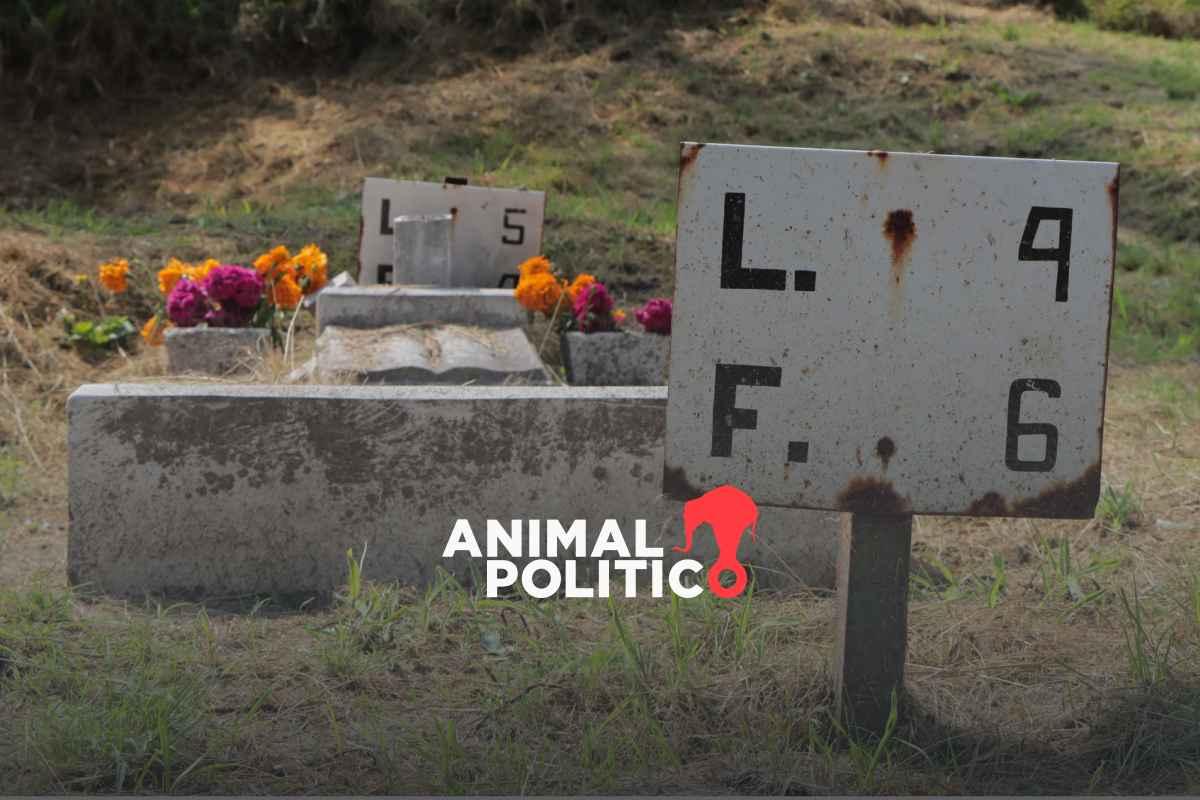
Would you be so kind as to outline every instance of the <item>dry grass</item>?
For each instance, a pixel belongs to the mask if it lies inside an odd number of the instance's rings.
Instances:
[[[62,406],[70,387],[89,380],[180,380],[163,376],[162,351],[148,348],[93,365],[54,345],[51,330],[34,327],[25,348],[31,362],[8,365],[0,397],[15,413],[0,416],[0,459],[20,468],[0,562],[0,706],[0,784],[26,791],[127,790],[211,792],[428,792],[983,793],[1176,792],[1197,790],[1200,707],[1200,366],[1114,367],[1106,422],[1105,483],[1131,490],[1141,503],[1141,525],[1116,532],[1099,522],[917,518],[906,717],[884,746],[844,738],[829,716],[833,605],[825,596],[765,596],[734,602],[621,601],[614,609],[588,602],[486,602],[445,581],[428,591],[369,584],[331,609],[299,613],[266,605],[231,614],[185,605],[168,609],[71,598],[63,584],[65,429]],[[250,382],[284,381],[292,363],[276,352]],[[298,361],[311,349],[313,330],[305,324],[296,335]]]

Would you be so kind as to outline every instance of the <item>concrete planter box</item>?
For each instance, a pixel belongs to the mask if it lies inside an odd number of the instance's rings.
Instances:
[[[165,336],[169,374],[199,373],[210,375],[225,375],[241,372],[251,372],[261,364],[270,344],[270,334],[268,328],[218,328],[197,327],[193,328],[173,328],[167,331]]]
[[[574,385],[593,386],[635,386],[666,385],[667,380],[670,337],[665,335],[623,332],[596,333],[566,332],[562,338],[561,347],[569,382]]]

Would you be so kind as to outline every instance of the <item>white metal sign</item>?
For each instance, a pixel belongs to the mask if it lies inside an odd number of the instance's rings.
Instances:
[[[720,145],[683,144],[679,181],[676,282],[670,370],[664,493],[685,500],[724,483],[737,485],[763,504],[884,514],[966,514],[986,516],[1091,517],[1098,495],[1118,189],[1117,164]]]
[[[450,183],[434,183],[367,178],[363,187],[358,280],[360,284],[397,283],[393,274],[393,219],[402,215],[452,214],[454,218],[450,286],[494,288],[504,285],[515,285],[516,267],[523,261],[541,253],[546,193],[540,191],[480,187]]]

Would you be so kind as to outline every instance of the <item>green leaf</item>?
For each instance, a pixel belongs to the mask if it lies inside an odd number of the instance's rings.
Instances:
[[[49,10],[46,14],[44,22],[47,29],[53,34],[59,27],[66,15],[68,3],[64,2],[60,2]]]

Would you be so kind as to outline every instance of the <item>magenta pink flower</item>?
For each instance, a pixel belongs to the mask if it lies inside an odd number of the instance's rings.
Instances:
[[[220,304],[222,308],[231,311],[229,305],[235,305],[244,310],[254,309],[262,299],[264,287],[263,279],[255,270],[235,265],[221,265],[214,268],[208,275],[204,282],[203,288],[210,300]]]
[[[573,303],[573,313],[580,330],[585,333],[612,331],[617,325],[612,313],[614,304],[605,286],[598,282],[589,285],[580,292]]]
[[[244,308],[234,303],[228,303],[219,308],[213,308],[205,315],[204,320],[210,327],[223,327],[227,328],[246,327],[249,323],[253,314],[253,309]]]
[[[655,298],[650,300],[641,308],[635,311],[635,316],[638,322],[642,325],[646,332],[651,333],[667,335],[671,334],[672,316],[672,301],[664,298]]]
[[[178,281],[175,285],[167,299],[167,314],[172,323],[178,327],[192,327],[200,323],[211,308],[208,299],[200,285],[186,278]]]

